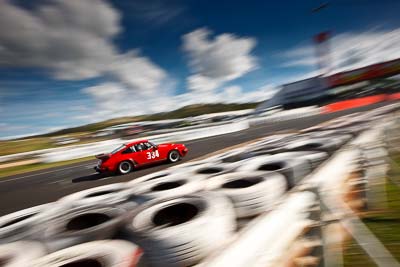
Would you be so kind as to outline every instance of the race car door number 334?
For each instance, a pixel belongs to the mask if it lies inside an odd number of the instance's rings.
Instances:
[[[157,158],[159,157],[159,153],[157,149],[156,151],[151,152],[147,152],[147,159],[152,159]]]

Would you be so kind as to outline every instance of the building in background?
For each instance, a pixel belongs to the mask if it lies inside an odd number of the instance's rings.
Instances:
[[[315,105],[322,105],[340,100],[379,94],[388,94],[400,92],[400,84],[398,75],[400,74],[400,59],[393,60],[379,63],[352,70],[335,73],[324,76],[318,76],[303,80],[283,85],[280,90],[270,99],[260,104],[256,109],[256,113],[261,113],[267,110],[278,108],[282,108],[287,109]]]
[[[328,86],[325,79],[321,76],[320,76],[310,78],[286,84],[282,85],[281,89],[270,99],[260,104],[257,108],[257,112],[263,112],[275,108],[282,108],[287,109],[306,106],[315,105],[328,96],[327,90]]]

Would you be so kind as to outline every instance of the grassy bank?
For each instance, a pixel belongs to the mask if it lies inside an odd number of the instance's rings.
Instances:
[[[81,159],[76,159],[65,161],[49,163],[37,163],[25,165],[6,168],[0,169],[0,178],[15,175],[29,172],[42,170],[51,168],[56,167],[64,166],[76,163],[89,161],[90,160],[94,160],[94,156],[89,156],[91,157],[79,158]]]
[[[400,173],[396,170],[397,173],[391,172],[391,179],[387,179],[386,188],[387,205],[382,205],[382,209],[378,213],[376,212],[372,213],[364,218],[363,221],[367,226],[393,255],[400,262],[400,187],[391,181],[400,181]],[[344,266],[363,267],[376,266],[373,262],[355,242],[351,242],[347,247],[344,257]],[[398,166],[400,166],[400,155],[397,155],[394,159]]]

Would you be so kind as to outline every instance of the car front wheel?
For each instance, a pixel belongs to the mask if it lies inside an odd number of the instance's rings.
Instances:
[[[178,151],[177,150],[173,150],[169,152],[168,157],[168,161],[172,163],[174,163],[180,160],[180,155]]]
[[[120,174],[126,174],[132,171],[133,169],[133,164],[131,162],[127,161],[122,161],[118,166],[118,170]]]

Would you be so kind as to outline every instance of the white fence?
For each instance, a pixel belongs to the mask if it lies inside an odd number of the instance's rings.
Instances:
[[[312,116],[317,115],[321,113],[321,109],[317,107],[307,107],[295,109],[281,111],[267,116],[258,117],[250,119],[249,122],[252,125],[254,125],[266,123],[271,123],[290,120]]]
[[[154,141],[155,143],[172,142],[180,142],[198,139],[231,133],[241,131],[247,129],[251,126],[266,123],[272,123],[276,121],[282,121],[311,116],[319,114],[320,109],[315,107],[305,107],[307,108],[302,108],[279,112],[271,115],[252,118],[235,121],[223,124],[219,123],[215,126],[210,126],[202,128],[196,128],[188,130],[183,130],[150,136],[129,140],[115,139],[87,144],[73,145],[56,148],[47,149],[21,153],[13,154],[0,157],[0,162],[5,162],[13,160],[17,160],[23,158],[30,158],[34,157],[43,162],[56,162],[86,157],[112,150],[117,146],[123,143],[141,139],[148,139]]]

